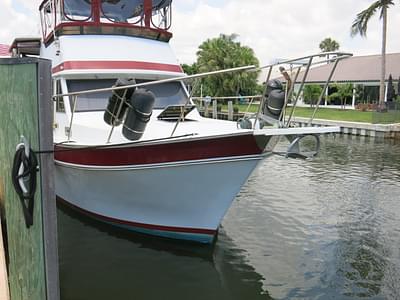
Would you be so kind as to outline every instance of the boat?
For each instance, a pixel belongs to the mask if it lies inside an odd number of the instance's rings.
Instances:
[[[266,67],[269,72],[266,90],[256,114],[246,115],[239,123],[202,117],[186,86],[187,81],[228,72],[256,71],[255,65],[188,76],[184,73],[170,46],[171,6],[173,0],[44,0],[39,7],[43,36],[39,39],[16,39],[11,47],[14,56],[37,55],[52,62],[54,104],[54,146],[56,194],[57,200],[87,215],[113,225],[148,234],[212,244],[216,236],[222,219],[245,182],[260,162],[273,154],[274,148],[281,137],[286,136],[291,144],[285,156],[301,156],[299,143],[307,135],[319,141],[319,134],[338,132],[339,128],[292,127],[284,112],[288,104],[288,96],[293,93],[294,85],[283,87],[279,81],[270,80],[271,70],[281,64],[293,65],[300,60],[286,60]],[[316,55],[305,57],[310,61],[295,68],[308,71]],[[337,53],[330,61],[334,65],[349,54]]]

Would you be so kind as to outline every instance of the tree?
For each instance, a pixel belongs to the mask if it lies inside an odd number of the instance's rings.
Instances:
[[[197,69],[200,73],[213,71],[249,65],[259,65],[258,59],[256,58],[253,50],[247,46],[243,46],[238,42],[236,42],[237,34],[228,35],[222,34],[218,38],[208,39],[200,45],[197,54]],[[203,93],[213,96],[227,96],[238,95],[239,91],[244,95],[252,95],[257,88],[257,82],[258,72],[235,72],[215,75],[202,79],[203,89]]]
[[[322,89],[320,85],[313,84],[309,84],[304,87],[303,95],[304,101],[304,103],[308,104],[309,103],[311,107],[317,102],[320,95],[322,91]]]
[[[320,48],[322,52],[330,52],[338,50],[340,47],[339,43],[338,42],[334,40],[329,37],[320,42],[319,47]]]
[[[188,75],[192,75],[198,73],[198,68],[196,63],[191,64],[193,65],[183,64],[181,66],[184,72]]]
[[[387,108],[391,109],[392,107],[393,100],[395,99],[396,95],[395,88],[394,88],[392,75],[390,74],[388,79],[387,96],[386,96],[389,107]]]
[[[399,77],[397,87],[397,93],[396,102],[399,104],[400,104],[400,75]],[[400,107],[399,105],[398,107],[397,109],[399,109]]]
[[[369,7],[357,14],[356,18],[353,22],[351,29],[351,34],[353,37],[359,34],[363,37],[366,37],[368,23],[372,16],[378,11],[380,11],[380,19],[382,19],[383,28],[382,33],[382,49],[381,56],[382,54],[381,65],[380,87],[379,100],[379,107],[381,111],[384,107],[385,87],[386,59],[386,45],[387,23],[387,10],[389,6],[394,5],[393,0],[379,0],[372,3]]]
[[[340,99],[342,109],[344,109],[346,104],[346,100],[353,95],[353,85],[348,83],[344,84],[336,84],[332,85],[336,88],[336,92],[332,93],[329,97],[331,99],[337,98]]]

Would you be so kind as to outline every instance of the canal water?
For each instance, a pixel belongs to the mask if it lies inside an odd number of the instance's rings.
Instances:
[[[224,220],[215,246],[206,246],[165,240],[119,230],[82,217],[69,209],[62,207],[58,209],[61,295],[62,300],[113,299],[219,299],[400,299],[400,143],[348,136],[323,137],[321,155],[312,161],[294,160],[276,156],[264,161],[253,174],[236,199]]]

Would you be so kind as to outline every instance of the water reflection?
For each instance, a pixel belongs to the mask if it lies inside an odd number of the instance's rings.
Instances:
[[[245,185],[225,218],[216,244],[211,247],[160,239],[117,230],[103,224],[83,218],[66,208],[59,209],[60,271],[62,299],[188,299],[335,299],[400,299],[400,143],[391,141],[377,142],[367,138],[336,136],[322,139],[321,155],[312,161],[290,160],[276,156],[264,161]]]
[[[70,209],[63,206],[58,206],[61,299],[172,299],[272,299],[262,289],[262,276],[255,272],[254,268],[247,264],[245,260],[244,251],[236,247],[222,229],[219,235],[217,243],[213,246],[203,246],[186,242],[180,242],[137,234],[113,228],[107,225],[83,218]]]
[[[371,139],[347,136],[322,138],[322,154],[312,161],[288,160],[281,157],[275,157],[263,163],[245,186],[224,222],[225,228],[236,244],[247,251],[248,260],[255,268],[257,272],[265,277],[264,286],[274,298],[285,299],[400,299],[400,176],[400,143],[389,141],[375,141]]]

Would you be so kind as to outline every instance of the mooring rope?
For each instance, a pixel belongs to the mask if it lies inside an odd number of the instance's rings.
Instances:
[[[14,157],[12,171],[12,181],[14,188],[20,199],[22,207],[25,220],[26,227],[28,228],[33,225],[34,195],[35,197],[38,166],[37,158],[34,151],[29,148],[26,152],[25,145],[19,144],[16,151]]]

